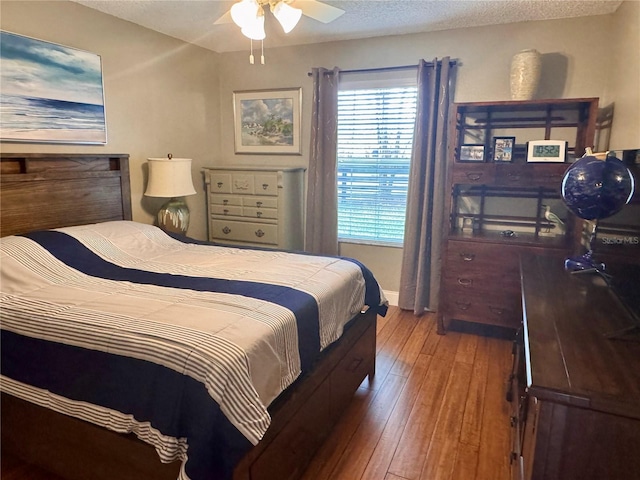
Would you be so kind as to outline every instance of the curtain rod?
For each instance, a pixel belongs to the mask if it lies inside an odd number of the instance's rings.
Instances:
[[[340,71],[341,74],[359,73],[368,73],[389,71],[400,70],[413,69],[419,66],[415,64],[413,65],[405,65],[399,66],[383,67],[363,69],[341,70]],[[453,66],[457,65],[457,60],[450,60],[448,65]],[[425,64],[429,66],[433,66],[435,64],[432,62],[425,62]],[[333,71],[331,70],[324,73],[327,75],[333,75]],[[308,76],[312,76],[313,72],[308,72]]]

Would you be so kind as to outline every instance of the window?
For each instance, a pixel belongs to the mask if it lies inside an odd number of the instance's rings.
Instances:
[[[416,111],[417,89],[413,79],[413,85],[405,86],[351,89],[342,85],[338,97],[338,140],[337,144],[338,220],[338,236],[340,241],[395,245],[401,246],[403,242],[409,173]]]

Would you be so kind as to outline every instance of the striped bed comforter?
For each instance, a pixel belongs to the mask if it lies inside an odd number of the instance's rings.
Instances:
[[[163,462],[182,460],[181,479],[229,478],[238,459],[262,438],[271,421],[266,407],[312,364],[318,354],[341,336],[345,324],[367,304],[385,314],[386,301],[371,273],[355,260],[272,251],[222,247],[172,238],[156,227],[127,221],[117,221],[0,238],[1,352],[1,389],[6,393],[122,433],[134,432],[140,439],[154,446]]]

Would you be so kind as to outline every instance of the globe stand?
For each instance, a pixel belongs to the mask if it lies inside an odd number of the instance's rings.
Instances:
[[[588,243],[588,251],[583,255],[567,258],[564,265],[566,270],[572,273],[589,273],[593,272],[600,273],[604,273],[606,267],[604,263],[598,262],[593,258],[593,254],[592,245],[595,243],[597,231],[597,220],[595,220],[593,226]]]

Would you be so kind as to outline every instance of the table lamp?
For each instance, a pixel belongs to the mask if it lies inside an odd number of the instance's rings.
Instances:
[[[191,168],[191,159],[183,158],[175,158],[170,154],[165,158],[148,158],[149,176],[147,188],[144,196],[170,198],[168,202],[163,205],[157,214],[158,226],[168,232],[186,234],[189,223],[189,210],[183,196],[196,194],[192,181]]]

